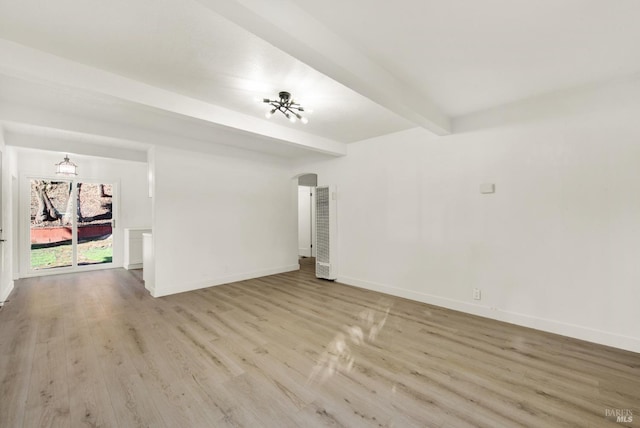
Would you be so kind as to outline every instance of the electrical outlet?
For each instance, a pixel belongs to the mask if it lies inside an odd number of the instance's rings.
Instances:
[[[473,291],[473,299],[476,300],[481,300],[481,290],[477,288],[474,288]]]

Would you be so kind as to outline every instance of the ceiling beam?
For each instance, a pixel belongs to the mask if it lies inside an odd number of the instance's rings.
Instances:
[[[403,83],[360,51],[350,45],[308,13],[289,0],[197,0],[207,7],[324,74],[404,118],[438,135],[446,135],[451,133],[450,119],[427,97]]]
[[[5,135],[5,141],[7,145],[26,148],[50,151],[56,151],[71,154],[77,154],[91,156],[140,162],[147,163],[147,152],[140,150],[133,150],[128,148],[115,146],[106,141],[106,144],[95,142],[87,143],[86,140],[91,140],[92,136],[88,136],[82,141],[71,140],[63,136],[60,138],[55,136],[55,132],[50,135],[36,135],[19,132],[15,133],[7,131]]]
[[[237,130],[247,135],[253,134],[259,137],[278,141],[315,152],[336,156],[344,156],[347,151],[345,143],[321,137],[228,109],[156,87],[128,78],[91,67],[5,40],[0,38],[0,74],[41,83],[52,84],[109,96],[122,100],[211,123],[230,130]]]
[[[163,146],[204,153],[232,153],[241,154],[246,157],[248,153],[263,154],[282,159],[309,156],[310,150],[297,145],[231,128],[212,126],[205,128],[197,127],[186,133],[173,133],[166,130],[182,126],[171,118],[165,117],[161,127],[157,128],[143,125],[110,121],[73,111],[57,111],[45,102],[44,108],[31,100],[23,103],[2,99],[2,91],[0,86],[0,126],[5,128],[4,133],[19,135],[39,135],[41,130],[48,130],[49,134],[54,134],[55,140],[76,141],[80,140],[86,146],[93,142],[104,145],[121,147],[137,150],[154,146]],[[329,156],[336,155],[324,153]]]

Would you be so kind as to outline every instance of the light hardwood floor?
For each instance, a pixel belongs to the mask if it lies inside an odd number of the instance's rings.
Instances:
[[[109,270],[20,280],[5,307],[0,310],[0,427],[139,427],[321,427],[607,427],[640,426],[640,355],[531,330],[314,278],[308,258],[300,271],[240,282],[157,299],[148,296],[137,271]],[[629,423],[615,422],[615,410],[634,419]]]

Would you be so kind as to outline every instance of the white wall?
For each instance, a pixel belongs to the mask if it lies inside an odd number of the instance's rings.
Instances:
[[[298,269],[295,200],[291,190],[290,165],[283,160],[246,151],[221,148],[216,153],[204,154],[156,146],[152,159],[154,164],[153,231],[155,262],[155,285],[151,295],[160,296],[250,278]]]
[[[151,200],[148,196],[147,163],[101,158],[91,156],[71,155],[71,160],[78,165],[78,180],[99,180],[118,184],[118,191],[114,205],[114,213],[116,217],[116,228],[114,232],[114,242],[113,267],[121,267],[123,263],[124,244],[123,240],[124,228],[137,227],[151,227]],[[28,176],[55,177],[55,164],[62,160],[64,153],[44,151],[32,149],[15,148],[17,159],[17,166],[20,173],[21,210],[20,219],[20,272],[22,277],[28,273],[29,257],[29,200],[28,195],[30,190]]]
[[[640,352],[640,192],[640,79],[553,96],[458,120],[459,134],[437,138],[417,129],[351,144],[346,158],[297,165],[293,173],[312,170],[322,176],[323,184],[338,185],[339,261],[339,281],[510,322]],[[495,183],[495,194],[480,194],[481,183]],[[482,290],[482,299],[474,302],[471,290],[476,287]]]

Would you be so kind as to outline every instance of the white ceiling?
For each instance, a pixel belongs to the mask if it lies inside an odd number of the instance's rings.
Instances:
[[[0,0],[0,57],[0,121],[11,123],[12,133],[55,134],[57,140],[67,135],[95,135],[105,144],[113,139],[149,144],[160,134],[168,140],[190,140],[194,147],[219,142],[287,157],[296,157],[312,151],[336,156],[347,152],[343,144],[418,126],[440,135],[450,133],[450,118],[538,95],[639,72],[640,52],[635,45],[640,38],[640,3],[636,0],[447,0],[351,1],[177,0],[59,0],[55,2]],[[314,108],[308,125],[290,123],[283,117],[264,118],[265,106],[254,98],[275,97],[279,90],[289,90],[304,106]]]
[[[636,0],[417,0],[382,1],[357,0],[296,0],[297,4],[348,42],[356,46],[376,62],[412,87],[430,97],[449,116],[458,116],[542,94],[634,73],[640,69],[640,2]]]

